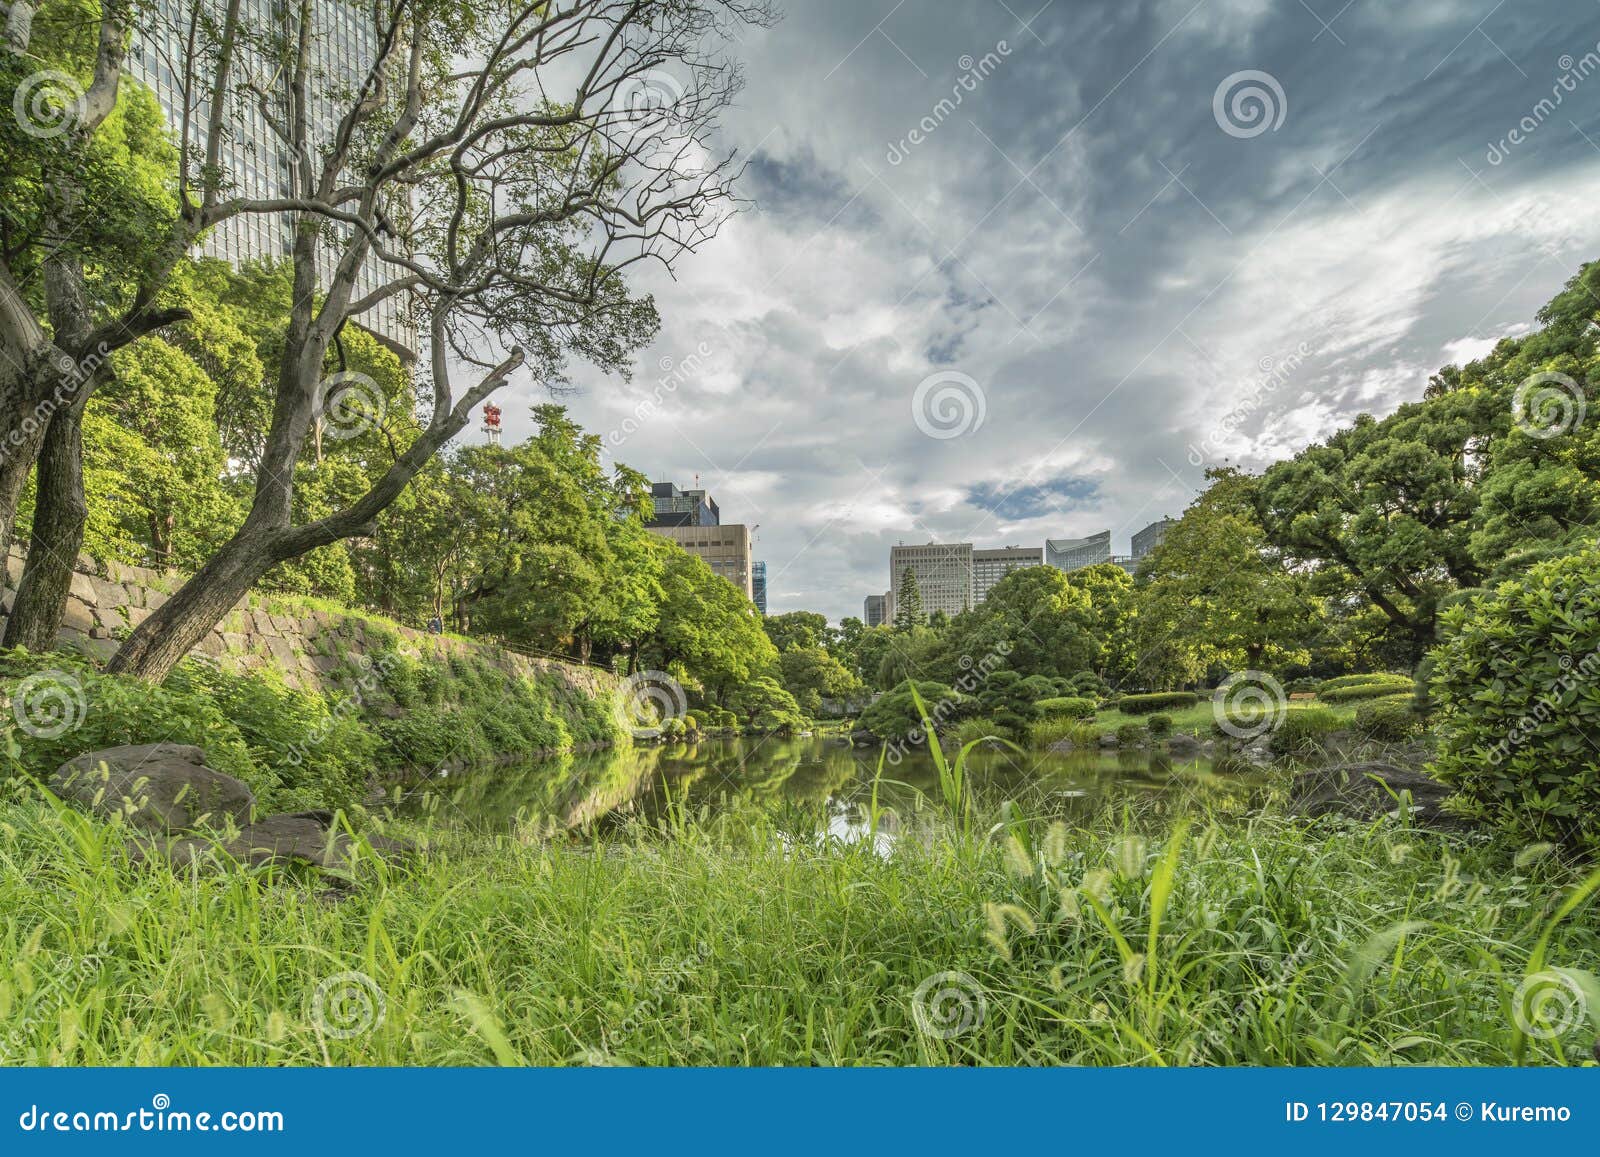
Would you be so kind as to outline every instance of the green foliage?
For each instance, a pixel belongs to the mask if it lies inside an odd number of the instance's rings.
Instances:
[[[882,695],[863,711],[857,725],[883,740],[903,740],[922,733],[921,715],[914,697],[919,695],[935,725],[941,727],[953,724],[970,715],[974,705],[949,687],[930,681],[914,682],[907,680]]]
[[[780,655],[790,650],[825,648],[832,640],[834,632],[830,629],[825,616],[816,612],[797,611],[778,615],[769,615],[763,619],[762,626]]]
[[[794,698],[800,711],[813,717],[823,714],[823,700],[846,700],[859,695],[863,689],[859,681],[829,653],[819,647],[793,646],[780,654],[778,664],[783,686]]]
[[[1030,688],[1022,677],[1010,669],[992,672],[983,682],[977,696],[982,712],[999,734],[1009,737],[1022,737],[1027,734],[1029,726],[1039,713]]]
[[[1015,569],[995,584],[979,607],[957,617],[946,634],[945,667],[924,666],[923,673],[954,681],[963,671],[972,668],[986,669],[985,664],[992,656],[1020,676],[1072,677],[1094,664],[1102,646],[1093,631],[1097,620],[1088,593],[1057,568],[1040,566]]]
[[[1326,704],[1334,704],[1388,697],[1402,692],[1408,694],[1414,693],[1414,685],[1408,677],[1403,677],[1399,680],[1386,679],[1350,684],[1319,692],[1318,699]]]
[[[1139,597],[1130,629],[1136,637],[1138,676],[1144,685],[1168,688],[1201,680],[1211,668],[1264,670],[1306,658],[1303,641],[1318,628],[1319,609],[1300,576],[1285,564],[1282,553],[1270,543],[1257,513],[1257,480],[1229,467],[1208,471],[1209,486],[1167,531],[1162,541],[1142,564]]]
[[[484,1065],[502,1058],[536,1066],[571,1063],[574,1039],[602,1043],[608,1061],[640,1065],[936,1065],[1509,1065],[1517,1055],[1517,1024],[1506,1012],[1522,977],[1547,967],[1582,967],[1600,956],[1600,937],[1581,873],[1554,855],[1506,869],[1513,851],[1499,843],[1421,839],[1398,823],[1309,825],[1274,815],[1200,821],[1181,845],[1170,892],[1155,877],[1172,829],[1140,803],[997,829],[995,839],[964,839],[953,823],[932,824],[891,852],[828,840],[806,849],[754,809],[666,833],[649,824],[617,825],[581,848],[438,828],[418,833],[425,853],[328,903],[273,875],[243,869],[192,874],[147,871],[127,864],[116,832],[85,830],[34,800],[0,799],[0,955],[9,963],[8,1059],[16,1065],[159,1065],[178,1056],[197,1065]],[[331,1037],[300,1011],[319,982],[339,971],[362,971],[388,998],[385,1018],[358,1035]],[[920,1032],[908,996],[928,975],[958,969],[982,984],[987,1013],[952,1041]],[[1525,1042],[1530,1064],[1589,1064],[1594,1032],[1586,1019],[1559,1036]],[[838,1023],[873,1024],[873,1032],[818,1033],[797,1007]],[[595,951],[595,943],[641,946],[637,955]],[[986,910],[1000,919],[998,934],[981,935]],[[978,827],[998,820],[979,803]],[[477,1012],[455,997],[480,993]]]
[[[1422,722],[1415,710],[1414,695],[1407,694],[1376,699],[1363,703],[1357,708],[1354,719],[1354,726],[1363,737],[1386,743],[1401,743],[1421,731]]]
[[[1436,705],[1434,727],[1439,746],[1433,769],[1438,778],[1458,789],[1464,808],[1524,839],[1560,842],[1600,851],[1600,762],[1594,754],[1593,737],[1600,734],[1600,553],[1591,551],[1541,564],[1468,605],[1448,608],[1444,622],[1445,640],[1433,653],[1432,697]]]
[[[1181,708],[1193,706],[1199,702],[1199,695],[1193,692],[1173,691],[1124,696],[1117,700],[1115,706],[1118,711],[1128,715],[1146,715],[1168,708]]]
[[[1173,730],[1174,722],[1170,715],[1159,713],[1150,715],[1146,721],[1146,726],[1152,738],[1160,739],[1170,735]]]
[[[1348,687],[1362,685],[1381,684],[1398,687],[1405,690],[1410,690],[1413,684],[1410,675],[1387,672],[1344,675],[1323,680],[1315,685],[1314,689],[1319,695]]]
[[[1320,752],[1329,734],[1348,726],[1347,720],[1342,715],[1324,708],[1309,708],[1285,712],[1271,738],[1271,747],[1274,754],[1291,757],[1307,757]]]
[[[927,617],[923,608],[919,583],[912,568],[906,567],[902,573],[895,599],[895,613],[892,626],[898,631],[907,631],[927,624]]]
[[[205,752],[209,766],[246,782],[266,811],[346,806],[358,801],[374,768],[378,741],[355,714],[324,698],[287,688],[275,674],[230,675],[198,660],[185,660],[162,685],[99,673],[91,664],[63,652],[41,656],[15,651],[0,655],[0,697],[50,705],[78,724],[53,735],[54,726],[16,731],[21,766],[35,777],[45,778],[67,760],[83,752],[122,745],[164,742],[199,745]]]
[[[1146,740],[1149,734],[1145,726],[1134,722],[1130,722],[1121,725],[1117,728],[1115,733],[1119,746],[1127,747],[1140,745]]]
[[[1096,711],[1096,702],[1091,699],[1068,696],[1042,699],[1035,704],[1041,716],[1062,716],[1081,719],[1092,718]]]
[[[1032,724],[1029,734],[1030,744],[1036,749],[1044,749],[1061,740],[1068,740],[1074,748],[1091,749],[1097,745],[1101,729],[1092,721],[1061,715],[1042,717]]]

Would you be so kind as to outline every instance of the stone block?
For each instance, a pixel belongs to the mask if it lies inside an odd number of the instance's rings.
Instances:
[[[90,606],[98,605],[98,592],[92,577],[75,570],[71,578],[70,594]]]

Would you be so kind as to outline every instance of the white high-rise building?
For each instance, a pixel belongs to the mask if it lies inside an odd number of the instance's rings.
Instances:
[[[985,600],[993,586],[1013,570],[1043,565],[1043,548],[1008,546],[1003,548],[975,549],[972,554],[973,576],[973,595],[974,605]]]
[[[313,139],[326,142],[375,58],[377,38],[370,11],[348,0],[314,0],[312,45]],[[230,97],[221,167],[228,186],[223,195],[260,199],[291,196],[289,147],[276,133],[259,99],[237,92]],[[156,0],[151,11],[139,20],[125,62],[129,74],[154,92],[176,135],[184,121],[184,42],[192,11],[191,0]],[[219,223],[206,236],[201,251],[239,266],[249,261],[286,260],[293,250],[293,213],[241,214]],[[405,310],[406,294],[396,294],[353,321],[376,335],[406,360],[413,358],[418,336]],[[287,27],[299,9],[280,0],[240,0],[239,25],[254,32]],[[190,146],[206,139],[209,110],[209,65],[204,61],[187,97]],[[352,297],[358,299],[392,279],[376,259],[370,256],[358,276]],[[324,285],[332,275],[336,252],[331,246],[318,259]],[[268,101],[282,100],[281,82],[266,81],[261,88]],[[215,0],[201,0],[201,8],[222,19],[221,5]],[[251,56],[248,67],[255,68],[262,58]]]
[[[930,543],[922,546],[891,546],[890,569],[890,590],[897,598],[905,572],[909,569],[916,577],[924,614],[930,616],[939,610],[953,617],[973,606],[973,548],[971,543],[942,544]]]

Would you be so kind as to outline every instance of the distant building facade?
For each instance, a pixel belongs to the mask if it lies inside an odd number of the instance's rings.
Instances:
[[[765,616],[768,612],[767,566],[765,561],[755,561],[752,565],[752,599],[760,613]]]
[[[653,532],[675,542],[686,551],[703,559],[715,573],[727,579],[748,598],[753,599],[753,566],[749,528],[741,524],[713,525],[650,526]]]
[[[1047,539],[1045,545],[1045,560],[1047,564],[1063,571],[1070,571],[1093,565],[1112,561],[1109,529],[1083,538],[1054,540]]]
[[[1044,565],[1044,553],[1042,548],[1008,546],[1003,548],[975,549],[972,553],[972,566],[973,606],[984,601],[992,587],[1013,570]]]
[[[1132,536],[1132,560],[1136,562],[1148,554],[1161,543],[1170,527],[1176,524],[1176,519],[1164,518],[1147,526]]]
[[[673,482],[655,482],[650,485],[654,516],[644,524],[650,528],[694,526],[720,526],[720,510],[704,489],[681,489]]]
[[[973,546],[969,543],[944,544],[931,543],[917,546],[896,545],[890,548],[890,590],[897,593],[907,569],[915,575],[921,598],[923,614],[930,616],[939,610],[952,617],[973,606]]]
[[[339,96],[359,86],[378,52],[377,31],[369,10],[351,0],[315,0],[308,9],[312,26],[308,44],[312,76],[316,78],[307,111],[314,144],[328,148],[344,107]],[[227,131],[221,138],[221,164],[233,186],[227,195],[257,200],[287,198],[295,192],[290,182],[290,151],[273,126],[288,115],[281,94],[269,87],[260,101],[229,98]],[[129,74],[153,92],[174,132],[181,130],[185,119],[184,76],[187,7],[167,0],[159,5],[161,15],[137,22],[124,63]],[[206,256],[222,259],[237,268],[250,261],[285,260],[292,252],[296,214],[287,212],[237,214],[210,229],[199,247]],[[400,293],[352,319],[407,361],[414,359],[418,333]],[[301,9],[271,0],[243,0],[239,12],[240,32],[291,27]],[[350,293],[353,301],[406,274],[405,269],[368,257]],[[188,96],[190,131],[203,144],[208,128],[207,75]],[[318,252],[317,263],[325,288],[341,253],[332,243]],[[324,224],[320,227],[336,233],[345,227]]]
[[[887,624],[890,620],[888,609],[889,595],[868,595],[864,601],[864,608],[863,623],[869,628]]]

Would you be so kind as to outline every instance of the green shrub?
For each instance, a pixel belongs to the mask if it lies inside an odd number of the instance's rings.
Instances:
[[[662,737],[668,739],[680,739],[685,736],[687,729],[684,719],[677,717],[670,717],[662,722],[659,730]]]
[[[683,719],[685,729],[689,732],[697,732],[701,730],[700,722],[694,714],[686,714]]]
[[[1304,676],[1289,681],[1283,684],[1284,690],[1288,694],[1315,693],[1323,682],[1312,676]]]
[[[1396,682],[1389,681],[1352,684],[1317,693],[1321,702],[1333,704],[1383,698],[1399,694],[1410,695],[1414,693],[1414,686],[1409,678]]]
[[[907,680],[882,695],[862,712],[857,725],[884,740],[905,739],[914,735],[920,739],[923,725],[910,693],[911,681]],[[931,681],[919,681],[914,685],[936,727],[952,726],[971,715],[971,706],[965,698],[948,686]]]
[[[1344,727],[1345,722],[1338,713],[1321,708],[1307,708],[1286,711],[1272,735],[1270,745],[1275,755],[1297,757],[1316,754],[1322,749],[1323,741],[1328,734]]]
[[[1314,688],[1320,697],[1328,692],[1352,686],[1386,683],[1409,690],[1413,682],[1409,675],[1387,672],[1369,673],[1344,675],[1320,681]]]
[[[1095,699],[1102,699],[1109,693],[1109,686],[1100,676],[1090,671],[1083,671],[1071,677],[1067,683],[1068,689],[1059,694]]]
[[[1096,711],[1096,702],[1092,699],[1070,696],[1049,698],[1038,701],[1036,705],[1041,716],[1067,716],[1073,718],[1083,719],[1092,717]]]
[[[1199,700],[1197,693],[1177,691],[1131,695],[1120,698],[1115,704],[1116,709],[1126,714],[1149,714],[1169,708],[1193,707]]]
[[[1600,850],[1600,762],[1592,742],[1600,730],[1600,555],[1593,550],[1537,564],[1517,579],[1462,605],[1449,606],[1440,617],[1444,642],[1433,651],[1431,697],[1436,707],[1432,725],[1439,743],[1433,774],[1460,791],[1460,803],[1469,814],[1493,822],[1522,839],[1560,842],[1594,851]]]
[[[1157,739],[1164,738],[1172,732],[1174,725],[1174,721],[1170,715],[1159,713],[1150,715],[1146,721],[1146,727],[1151,737]]]
[[[1144,742],[1148,734],[1146,728],[1142,724],[1129,722],[1119,726],[1115,732],[1119,746],[1136,746]]]
[[[1400,743],[1420,731],[1422,722],[1415,710],[1415,704],[1413,695],[1396,695],[1363,703],[1357,710],[1354,717],[1355,728],[1364,737],[1386,743]]]

